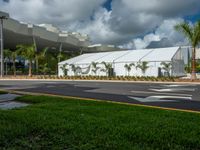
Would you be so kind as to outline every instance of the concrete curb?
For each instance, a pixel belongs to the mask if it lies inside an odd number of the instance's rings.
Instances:
[[[46,96],[57,97],[71,99],[90,101],[103,102],[111,103],[116,104],[132,106],[141,107],[157,109],[169,111],[175,111],[182,112],[193,113],[200,114],[200,111],[189,110],[181,109],[172,108],[156,106],[153,106],[141,104],[134,104],[123,102],[118,102],[106,100],[96,99],[90,98],[86,98],[71,96],[66,96],[53,94],[41,93],[27,92],[11,90],[3,90],[1,91],[6,91],[10,93],[22,95],[26,95],[39,96]]]
[[[0,81],[45,81],[60,82],[75,82],[73,81],[82,82],[98,82],[113,83],[146,83],[161,84],[187,84],[191,85],[196,84],[200,85],[200,82],[168,82],[164,81],[166,82],[162,82],[158,81],[160,82],[148,81],[128,81],[112,80],[71,80],[55,79],[0,79]]]

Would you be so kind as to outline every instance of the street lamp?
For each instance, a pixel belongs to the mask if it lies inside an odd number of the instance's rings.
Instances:
[[[7,17],[5,16],[0,16],[0,35],[1,39],[0,37],[1,45],[1,75],[0,76],[3,77],[4,73],[4,62],[3,59],[4,61],[3,54],[3,48],[4,50],[3,42],[4,38],[3,40],[3,21],[7,19]]]

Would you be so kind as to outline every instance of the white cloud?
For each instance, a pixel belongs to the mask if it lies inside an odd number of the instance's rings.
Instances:
[[[131,49],[131,45],[137,49],[140,49],[145,48],[153,41],[157,41],[158,44],[162,39],[166,38],[170,40],[167,42],[171,42],[168,44],[171,44],[175,46],[185,45],[187,44],[187,40],[185,40],[185,39],[181,34],[174,30],[174,26],[179,23],[184,21],[184,20],[180,18],[175,18],[177,19],[167,19],[162,22],[160,26],[155,29],[155,32],[151,33],[148,34],[141,38],[136,38],[132,40],[126,44],[122,45],[122,47]],[[128,48],[127,46],[128,44]]]
[[[118,33],[113,31],[109,26],[110,14],[111,16],[112,11],[108,11],[104,8],[99,8],[94,15],[93,20],[89,20],[86,22],[81,22],[83,23],[77,22],[76,22],[67,27],[72,31],[75,30],[79,31],[77,32],[85,33],[90,35],[91,39],[93,39],[93,43],[113,44],[116,44],[116,42],[123,41],[126,37]]]
[[[0,9],[4,10],[9,12],[11,16],[22,21],[26,21],[36,23],[50,23],[61,26],[67,25],[75,21],[81,21],[86,20],[92,16],[96,9],[97,9],[106,1],[104,0],[83,0],[31,0],[10,0],[10,3],[0,2]]]
[[[200,12],[200,0],[112,0],[112,9],[110,12],[101,6],[107,0],[11,0],[7,3],[0,1],[0,10],[8,11],[12,17],[25,22],[42,23],[50,23],[58,26],[63,29],[77,31],[89,34],[94,44],[95,43],[114,44],[129,48],[142,48],[147,46],[152,41],[158,41],[166,37],[168,38],[176,45],[184,42],[182,36],[173,30],[173,26],[178,22],[182,21],[182,17],[186,15],[191,15]]]
[[[112,12],[111,16],[110,25],[113,29],[116,33],[117,32],[130,35],[130,34],[134,34],[135,36],[143,34],[149,32],[161,24],[163,20],[171,18],[182,17],[182,16],[192,14],[198,11],[200,11],[200,1],[198,0],[150,0],[152,1],[146,0],[114,0],[112,4]]]

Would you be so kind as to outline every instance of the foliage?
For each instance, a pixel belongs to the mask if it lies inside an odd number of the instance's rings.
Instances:
[[[122,80],[129,81],[168,81],[172,82],[177,81],[178,78],[174,77],[159,77],[147,76],[149,77],[145,76],[110,76],[112,77],[106,76],[95,76],[91,75],[87,76],[88,75],[84,76],[81,76],[76,74],[75,76],[65,76],[61,77],[57,76],[53,75],[55,76],[50,76],[46,75],[42,76],[38,76],[39,79],[61,79],[72,80],[70,79],[77,80],[75,79],[80,80],[120,80],[124,81]]]
[[[124,66],[125,68],[128,72],[128,77],[130,74],[130,72],[132,68],[132,66],[135,66],[135,64],[133,63],[129,64],[125,64]]]
[[[112,67],[112,64],[111,63],[107,63],[103,61],[102,63],[104,66],[105,67],[100,70],[107,73],[105,74],[108,76],[109,75],[109,71]]]
[[[45,64],[45,59],[47,55],[48,49],[50,48],[47,47],[43,49],[44,50],[38,51],[36,52],[35,55],[36,71],[37,74],[40,72],[38,71],[45,70],[44,68],[46,66],[42,64]]]
[[[60,67],[62,69],[64,77],[65,76],[69,75],[68,74],[69,69],[67,68],[68,64],[65,64]]]
[[[198,45],[200,41],[200,21],[199,21],[194,25],[190,25],[189,23],[185,22],[178,24],[175,26],[175,29],[180,32],[183,33],[188,40],[191,44],[193,48],[192,55],[192,77],[191,75],[192,80],[196,79],[196,59],[195,61],[196,57],[196,48]]]
[[[36,54],[35,47],[35,45],[17,45],[17,49],[19,50],[17,50],[19,55],[23,57],[29,61],[29,76],[32,76],[32,63],[35,58]]]
[[[162,69],[167,72],[167,75],[170,76],[170,71],[172,67],[172,65],[169,61],[169,63],[165,62],[161,62]]]
[[[139,62],[136,67],[137,68],[141,69],[141,70],[144,76],[145,74],[147,69],[149,68],[148,63],[149,62],[144,61],[143,62]]]
[[[3,53],[4,51],[4,59],[7,58],[7,59],[11,59],[12,51],[8,49],[4,49]]]
[[[16,76],[16,63],[15,63],[17,55],[18,55],[18,51],[16,50],[17,51],[12,51],[8,49],[5,49],[4,52],[4,60],[6,58],[10,60],[12,60],[13,66],[12,67],[13,71],[13,75]]]
[[[91,64],[92,68],[92,72],[96,75],[97,71],[101,68],[97,67],[98,63],[99,62],[92,62]]]
[[[72,72],[73,70],[74,75],[77,75],[78,71],[82,70],[81,69],[80,67],[73,64],[70,64],[71,68]]]

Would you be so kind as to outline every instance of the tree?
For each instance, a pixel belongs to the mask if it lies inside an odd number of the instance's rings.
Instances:
[[[67,58],[67,56],[64,52],[60,51],[53,50],[49,50],[48,53],[47,58],[48,56],[48,62],[49,66],[51,69],[51,70],[55,71],[56,75],[58,71],[58,69],[59,69],[57,64],[61,61]]]
[[[35,54],[35,58],[36,68],[36,72],[38,75],[39,69],[39,61],[43,61],[47,55],[47,52],[49,48],[47,47],[45,48],[41,51],[37,51]],[[44,66],[43,64],[42,66]]]
[[[57,57],[58,63],[62,61],[65,57],[64,53],[60,51],[57,55]]]
[[[35,48],[35,46],[33,45],[17,45],[18,53],[23,57],[28,60],[29,68],[29,74],[28,74],[31,78],[32,74],[32,62],[35,58],[36,53]]]
[[[4,63],[6,59],[7,60],[9,60],[10,63],[11,57],[11,52],[12,54],[11,50],[7,49],[4,49],[3,54],[4,52]],[[7,62],[6,60],[6,76],[7,74],[7,65],[8,67]]]
[[[60,67],[62,69],[64,77],[65,76],[69,75],[68,74],[69,69],[65,67],[69,66],[67,65],[69,64],[64,64],[64,65]]]
[[[125,68],[128,72],[128,77],[130,74],[130,72],[132,68],[132,66],[135,66],[135,64],[133,63],[129,64],[125,64],[124,66]]]
[[[143,62],[139,62],[136,67],[137,68],[141,69],[141,70],[143,74],[143,76],[145,76],[146,70],[149,68],[148,63],[149,62],[144,61]]]
[[[180,32],[184,34],[185,36],[189,41],[192,47],[192,69],[191,80],[195,80],[196,78],[196,48],[198,45],[200,41],[200,21],[199,21],[194,25],[190,25],[189,23],[185,22],[178,24],[175,26],[175,29]]]
[[[77,66],[73,64],[70,64],[71,68],[72,72],[73,70],[74,75],[77,75],[77,71],[82,69],[80,68],[82,67]]]
[[[112,67],[112,64],[111,63],[107,63],[103,61],[102,63],[104,66],[103,70],[102,68],[101,71],[106,72],[107,77],[109,75],[109,71]]]
[[[92,68],[92,72],[96,75],[97,71],[98,71],[99,67],[97,67],[98,63],[99,62],[92,62],[91,64]]]
[[[17,55],[18,52],[16,51],[12,51],[11,56],[11,57],[13,64],[13,75],[16,76],[16,64],[15,63]]]
[[[170,72],[172,65],[171,63],[161,62],[162,68],[163,70],[167,72],[168,78],[170,76]]]
[[[75,76],[76,74],[76,66],[74,64],[70,64],[71,69],[73,72]]]
[[[11,58],[13,65],[13,75],[16,76],[16,63],[15,63],[18,51],[16,50],[17,51],[12,51],[8,49],[7,49],[5,50],[4,51],[4,55],[6,59],[7,57],[10,61]]]

